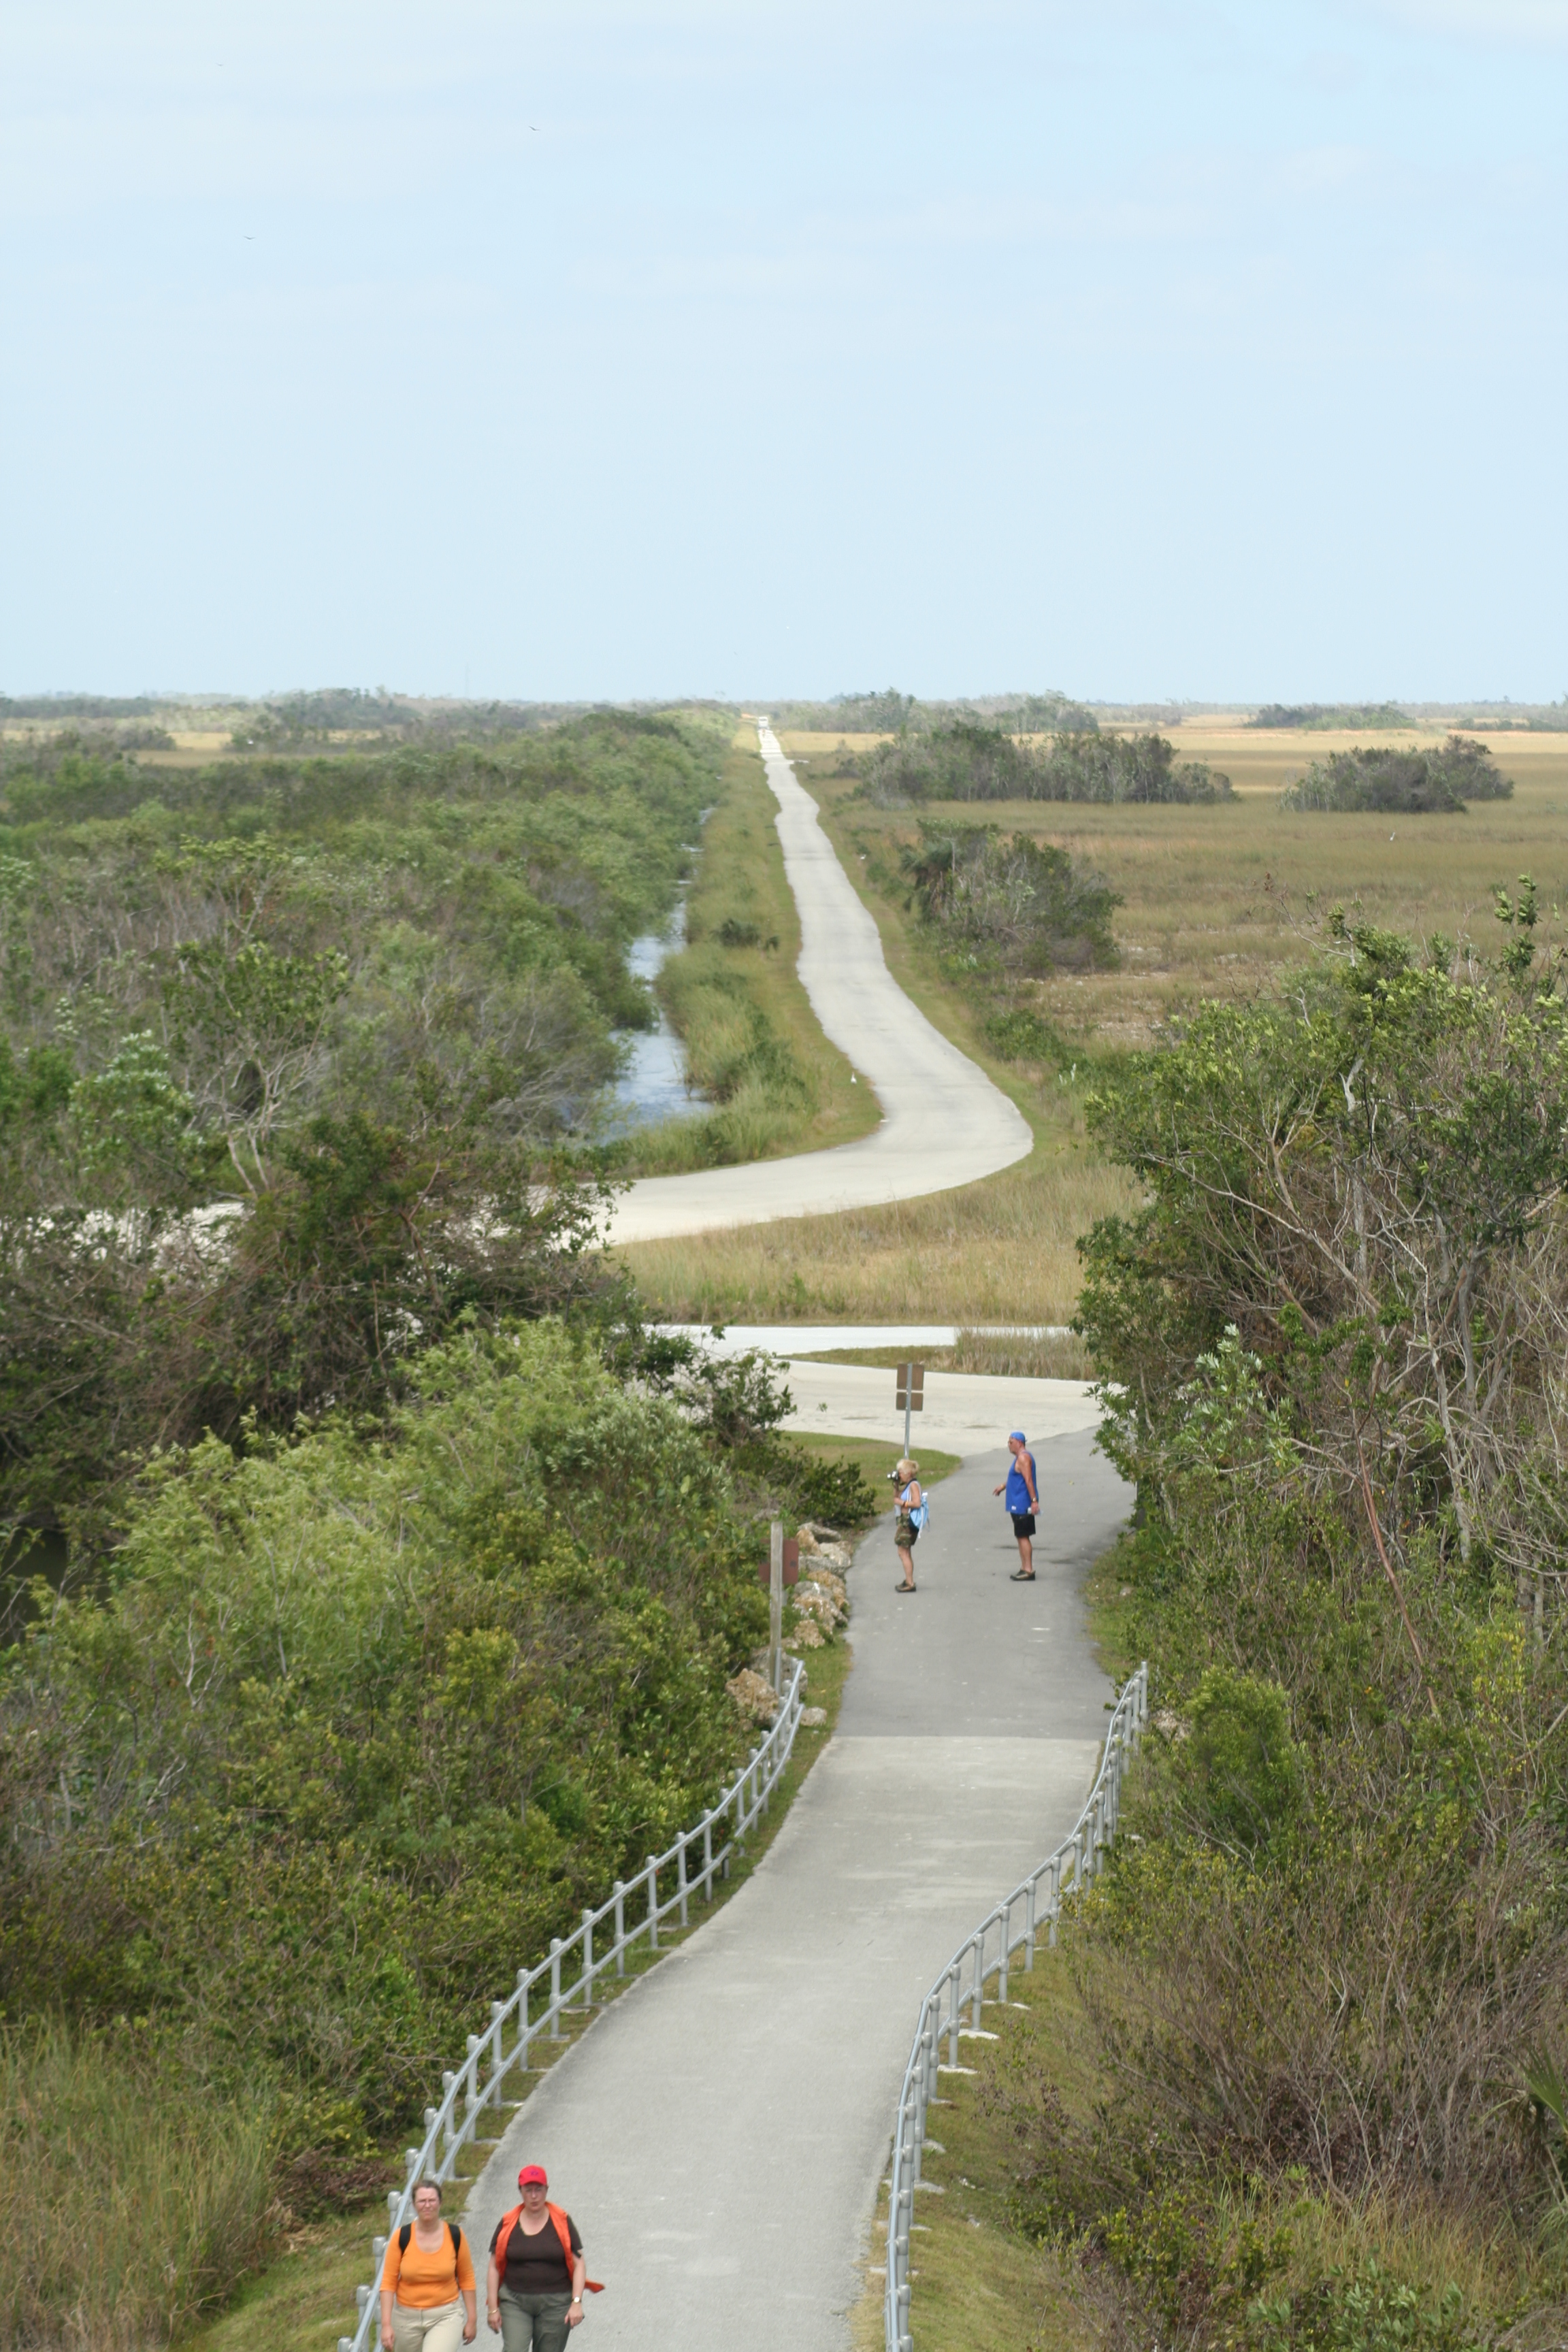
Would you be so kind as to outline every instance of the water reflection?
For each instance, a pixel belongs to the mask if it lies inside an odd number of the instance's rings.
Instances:
[[[689,1093],[683,1045],[660,1008],[653,1030],[617,1033],[617,1039],[628,1051],[623,1072],[609,1092],[595,1130],[597,1140],[607,1141],[704,1108]],[[662,930],[639,937],[627,951],[627,967],[635,976],[652,984],[666,960],[685,943],[687,906],[682,897]]]

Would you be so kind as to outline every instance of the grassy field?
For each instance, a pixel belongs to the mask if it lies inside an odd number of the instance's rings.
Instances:
[[[817,1150],[853,1140],[875,1127],[879,1113],[869,1087],[852,1082],[852,1066],[823,1035],[795,971],[801,933],[753,729],[744,728],[736,736],[723,775],[721,796],[703,828],[701,858],[687,899],[689,946],[666,964],[658,982],[659,997],[685,1045],[690,1079],[717,1107],[644,1130],[623,1146],[627,1173],[658,1174]]]
[[[1531,871],[1546,907],[1568,905],[1568,735],[1503,733],[1483,738],[1516,789],[1510,802],[1473,804],[1464,815],[1307,814],[1281,811],[1278,794],[1310,764],[1363,739],[1329,732],[1253,731],[1222,721],[1181,728],[1174,738],[1182,759],[1205,761],[1230,775],[1237,799],[1210,806],[1106,806],[1064,803],[933,804],[920,814],[988,822],[1056,844],[1104,874],[1126,901],[1113,920],[1123,964],[1116,973],[1058,976],[1037,985],[1038,1007],[1068,1037],[1092,1049],[1146,1043],[1161,1021],[1196,999],[1250,993],[1307,953],[1315,908],[1358,906],[1375,925],[1416,935],[1469,932],[1484,950],[1499,942],[1490,892]],[[801,775],[822,798],[829,828],[848,865],[895,868],[897,845],[917,832],[916,813],[878,811],[853,800],[854,780],[837,776],[836,740],[802,735],[784,746],[807,757]],[[1388,746],[1437,739],[1381,732],[1373,740]]]
[[[1220,719],[1178,730],[1178,752],[1227,772],[1238,797],[1214,806],[1120,806],[1026,803],[926,809],[922,814],[985,820],[1059,845],[1105,874],[1126,901],[1114,919],[1122,967],[1107,974],[1058,974],[1030,986],[1033,1003],[1087,1057],[1147,1044],[1164,1022],[1204,997],[1251,994],[1310,952],[1315,914],[1341,902],[1381,926],[1417,933],[1468,931],[1484,949],[1499,941],[1490,893],[1531,871],[1547,909],[1568,902],[1568,737],[1503,732],[1488,738],[1515,797],[1448,816],[1286,814],[1277,798],[1289,778],[1355,739],[1321,732],[1257,731]],[[1080,1100],[1089,1076],[1000,1063],[984,1037],[984,1004],[941,975],[896,883],[898,845],[916,832],[914,813],[880,811],[853,798],[856,780],[840,772],[839,737],[792,733],[784,744],[822,808],[825,825],[880,925],[890,968],[916,1002],[1011,1094],[1036,1130],[1030,1159],[976,1186],[879,1209],[637,1245],[625,1252],[647,1296],[681,1319],[895,1318],[1053,1323],[1070,1319],[1079,1283],[1075,1241],[1096,1216],[1131,1203],[1129,1181],[1098,1160],[1084,1139]],[[1421,740],[1379,733],[1379,743]]]

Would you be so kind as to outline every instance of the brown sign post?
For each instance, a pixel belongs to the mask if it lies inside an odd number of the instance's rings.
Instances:
[[[782,1614],[784,1586],[798,1581],[799,1544],[796,1538],[784,1538],[782,1521],[774,1520],[770,1525],[770,1559],[761,1570],[761,1578],[770,1595],[770,1635],[771,1681],[775,1691],[782,1690]]]

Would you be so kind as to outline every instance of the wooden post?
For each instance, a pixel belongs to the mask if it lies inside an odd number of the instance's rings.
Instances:
[[[772,1662],[772,1683],[775,1691],[782,1691],[782,1621],[784,1589],[784,1532],[782,1521],[774,1519],[770,1526],[770,1643]]]

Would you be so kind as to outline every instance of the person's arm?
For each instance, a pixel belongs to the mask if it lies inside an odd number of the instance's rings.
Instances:
[[[395,2343],[393,2317],[394,2294],[401,2263],[394,2263],[398,2252],[396,2237],[395,2233],[386,2248],[380,2292],[381,2341],[384,2352],[391,2352]]]
[[[583,2302],[584,2285],[585,2278],[585,2258],[579,2248],[574,2253],[573,2266],[573,2301],[567,2315],[568,2326],[574,2326],[580,2323],[584,2315]]]
[[[1035,1460],[1032,1454],[1026,1454],[1022,1458],[1027,1465],[1026,1476],[1030,1496],[1030,1511],[1037,1513],[1039,1508]]]
[[[457,2283],[465,2308],[464,2344],[473,2344],[477,2335],[477,2290],[475,2274],[467,2236],[465,2232],[459,2245],[457,2270]]]
[[[491,2332],[500,2332],[499,2288],[500,2281],[496,2254],[492,2247],[487,2268],[487,2319]]]
[[[994,1489],[994,1496],[1001,1496],[1005,1490],[1005,1480],[1002,1484],[998,1484]]]

